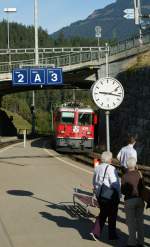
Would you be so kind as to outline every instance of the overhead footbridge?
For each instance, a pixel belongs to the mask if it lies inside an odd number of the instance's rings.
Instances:
[[[108,55],[109,69],[109,76],[115,77],[121,72],[127,69],[129,62],[133,60],[137,59],[138,55],[147,51],[150,50],[150,33],[143,36],[143,44],[140,44],[138,38],[135,38],[121,42],[114,46],[108,47],[107,45],[103,47],[68,47],[46,48],[39,48],[38,52],[39,54],[39,62],[38,66],[35,66],[35,48],[13,49],[8,50],[6,49],[0,49],[0,59],[6,62],[0,62],[0,96],[11,93],[30,90],[36,90],[41,89],[40,86],[13,87],[12,84],[12,70],[18,68],[38,67],[39,68],[62,68],[63,74],[63,85],[50,86],[46,86],[42,87],[43,88],[72,88],[89,89],[94,82],[100,77],[105,77],[106,73],[106,58]],[[11,62],[7,63],[9,55],[11,58]],[[22,56],[28,57],[22,61]]]

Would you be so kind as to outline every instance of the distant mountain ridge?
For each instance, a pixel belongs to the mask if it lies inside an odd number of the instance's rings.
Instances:
[[[55,38],[59,36],[60,33],[63,33],[64,37],[68,37],[67,38],[76,36],[85,37],[95,37],[95,26],[101,26],[102,28],[102,38],[105,39],[113,39],[124,40],[134,35],[132,34],[138,33],[138,26],[134,24],[134,20],[129,19],[125,19],[123,16],[126,14],[123,11],[123,10],[134,7],[133,0],[116,0],[116,2],[106,6],[105,8],[96,10],[84,20],[80,20],[71,24],[68,26],[64,27],[56,32],[50,35]],[[142,14],[149,14],[150,12],[150,0],[141,0],[142,12]]]

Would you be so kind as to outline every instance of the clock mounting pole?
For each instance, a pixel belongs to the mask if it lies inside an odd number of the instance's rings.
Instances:
[[[109,127],[109,119],[110,111],[105,111],[106,119],[106,137],[107,151],[110,151],[110,140]]]
[[[110,151],[110,136],[109,125],[109,121],[110,111],[105,111],[106,121],[106,139],[107,151]],[[105,45],[105,51],[106,65],[105,64],[106,68],[106,78],[109,77],[109,64],[108,60],[109,52],[109,47],[107,42]]]

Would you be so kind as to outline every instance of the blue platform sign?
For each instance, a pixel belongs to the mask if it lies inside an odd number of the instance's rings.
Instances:
[[[24,86],[28,85],[28,71],[25,69],[18,69],[13,71],[12,80],[13,84],[17,85],[15,86],[20,85]]]
[[[55,84],[54,85],[57,83],[57,84],[61,84],[62,82],[62,69],[58,69],[54,68],[55,69],[47,69],[47,83],[51,85]]]
[[[30,75],[29,80],[30,78],[29,84],[34,85],[42,85],[46,83],[45,72],[46,72],[45,69],[41,69],[37,68],[39,69],[30,69]]]
[[[15,86],[27,86],[48,85],[59,85],[63,84],[62,69],[60,68],[23,68],[21,69],[14,69],[12,73],[12,85]]]

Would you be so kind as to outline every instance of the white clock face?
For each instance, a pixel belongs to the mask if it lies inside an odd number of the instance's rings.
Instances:
[[[114,78],[108,77],[104,78],[102,78],[97,81],[92,87],[92,93],[93,99],[96,105],[100,108],[106,110],[111,110],[116,108],[122,103],[124,96],[124,90],[120,82]]]

